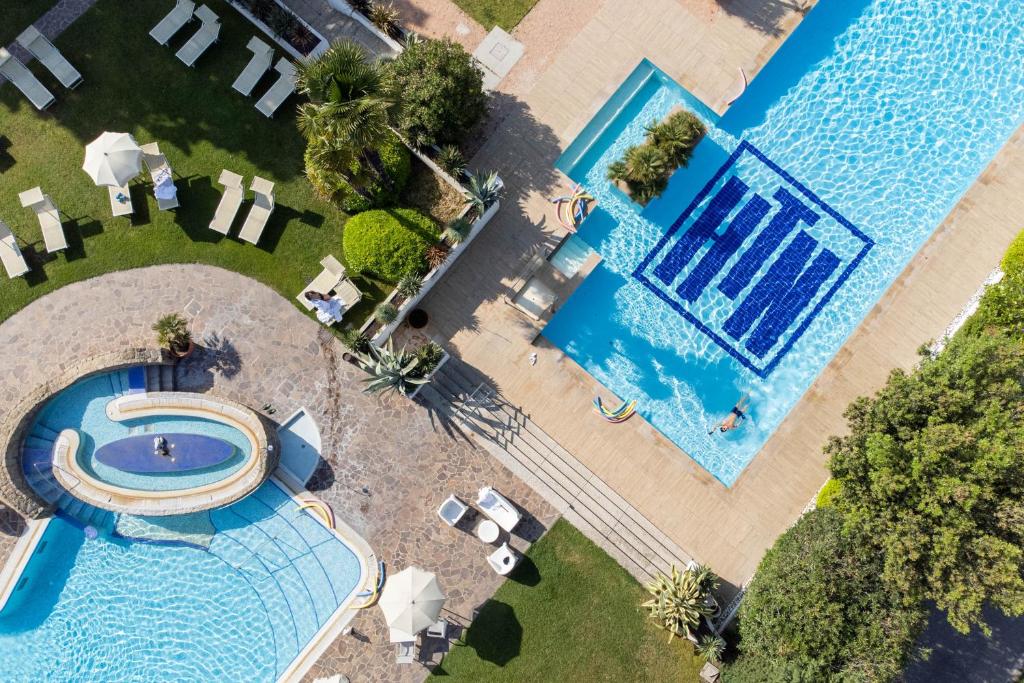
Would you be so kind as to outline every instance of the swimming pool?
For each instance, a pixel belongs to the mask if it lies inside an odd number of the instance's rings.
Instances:
[[[720,121],[650,64],[642,64],[557,163],[558,167],[596,196],[600,205],[583,224],[578,235],[604,258],[545,329],[543,334],[621,398],[639,400],[638,412],[724,484],[731,485],[886,289],[1021,122],[1024,111],[1024,20],[1014,0],[891,3],[878,0],[821,0]],[[692,109],[710,125],[688,168],[676,172],[662,197],[641,208],[605,180],[606,167],[644,137],[644,127],[680,105]],[[750,418],[735,432],[720,434],[713,429],[742,394],[751,394]]]

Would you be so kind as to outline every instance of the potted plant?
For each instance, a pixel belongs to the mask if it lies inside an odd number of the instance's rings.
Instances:
[[[194,343],[192,339],[187,320],[178,313],[170,313],[159,318],[152,328],[157,335],[158,343],[169,350],[171,354],[178,358],[184,358],[190,355],[194,349]]]

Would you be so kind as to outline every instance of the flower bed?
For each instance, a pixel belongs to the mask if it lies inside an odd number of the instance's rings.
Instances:
[[[278,0],[226,0],[238,11],[294,57],[298,59],[305,60],[318,55],[327,49],[329,42],[293,11]]]

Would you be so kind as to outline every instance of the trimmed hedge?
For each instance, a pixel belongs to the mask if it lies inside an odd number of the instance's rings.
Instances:
[[[366,211],[351,218],[344,227],[343,246],[347,262],[352,269],[391,283],[396,282],[409,273],[421,272],[424,268],[427,249],[439,239],[439,229],[431,218],[413,209],[387,209]]]

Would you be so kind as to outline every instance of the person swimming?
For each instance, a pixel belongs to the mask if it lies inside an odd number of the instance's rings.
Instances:
[[[723,433],[739,428],[741,421],[746,418],[747,403],[749,399],[749,394],[744,394],[731,410],[729,415],[718,425],[709,432],[710,435],[717,430]]]

